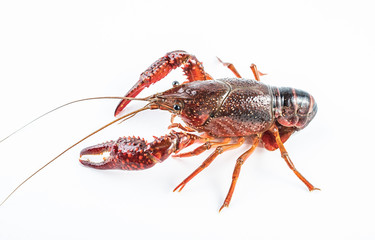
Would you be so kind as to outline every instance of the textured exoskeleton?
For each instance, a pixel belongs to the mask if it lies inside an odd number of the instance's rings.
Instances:
[[[181,190],[187,182],[211,163],[222,152],[241,146],[247,138],[252,142],[252,146],[237,159],[231,185],[227,196],[220,210],[224,207],[229,205],[241,167],[244,162],[258,146],[262,146],[269,150],[280,149],[282,156],[289,166],[311,191],[317,189],[298,172],[291,161],[283,144],[293,133],[306,127],[314,117],[317,111],[317,106],[313,97],[306,92],[292,88],[280,88],[266,85],[259,81],[259,76],[264,75],[257,70],[255,65],[251,66],[256,80],[243,79],[231,63],[223,63],[238,77],[213,80],[211,76],[204,71],[203,66],[194,56],[183,51],[175,51],[168,53],[153,64],[141,75],[139,80],[125,97],[134,97],[145,88],[158,81],[175,68],[181,65],[188,81],[161,93],[144,98],[149,102],[145,108],[165,110],[182,119],[186,126],[172,122],[170,128],[178,128],[184,131],[178,132],[174,131],[149,143],[139,138],[132,137],[124,138],[86,148],[81,153],[81,162],[85,165],[102,169],[111,169],[116,168],[128,170],[146,169],[164,160],[174,153],[179,157],[186,157],[196,155],[215,146],[215,149],[202,165],[180,184],[174,190]],[[90,161],[85,155],[100,154],[108,151],[109,155],[104,161],[99,163]],[[192,152],[176,153],[194,143],[203,143]],[[121,100],[114,115],[119,115],[130,100]]]

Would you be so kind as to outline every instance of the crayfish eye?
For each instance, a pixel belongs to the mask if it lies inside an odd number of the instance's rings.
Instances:
[[[173,87],[175,87],[179,85],[180,83],[177,81],[173,81],[172,84]]]
[[[174,106],[173,104],[173,108],[176,112],[177,111],[181,110],[181,106],[177,104],[175,104]]]

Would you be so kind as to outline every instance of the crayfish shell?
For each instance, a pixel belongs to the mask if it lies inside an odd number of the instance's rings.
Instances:
[[[80,156],[81,154],[80,162],[84,165],[95,168],[100,169],[112,169],[135,170],[140,170],[149,168],[155,165],[158,161],[149,154],[149,144],[143,139],[138,138],[134,137],[123,137],[125,138],[120,138],[116,141],[112,141],[88,147],[82,150]],[[99,162],[90,161],[90,155],[103,155],[103,161]]]

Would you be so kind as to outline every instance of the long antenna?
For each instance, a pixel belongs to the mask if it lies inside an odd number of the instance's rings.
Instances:
[[[54,158],[41,167],[33,173],[17,186],[1,203],[0,206],[2,206],[19,188],[30,179],[43,169],[53,162],[62,155],[83,141],[97,133],[111,125],[115,123],[124,119],[127,119],[134,116],[135,115],[140,112],[149,109],[151,109],[150,104],[147,104],[147,105],[140,109],[136,110],[121,117],[107,124],[83,138],[69,147],[59,154]],[[80,101],[89,100],[91,99],[80,99],[82,100],[77,100]],[[109,98],[107,97],[102,97],[105,98]],[[78,102],[77,101],[73,101],[76,102]],[[69,103],[70,104],[74,102]],[[97,99],[99,98],[94,98]]]
[[[103,97],[98,97],[86,98],[73,101],[66,103],[51,110],[45,113],[34,119],[18,129],[13,132],[4,138],[0,140],[0,144],[1,143],[13,135],[20,131],[34,122],[47,115],[59,109],[72,104],[84,101],[102,99],[119,99],[132,100],[136,100],[147,101],[147,98],[140,98],[122,97],[105,96]]]

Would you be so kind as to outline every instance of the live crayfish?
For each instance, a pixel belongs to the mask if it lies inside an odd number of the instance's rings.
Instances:
[[[115,116],[119,116],[124,109],[131,100],[138,100],[149,101],[146,106],[117,119],[79,141],[53,159],[19,185],[1,204],[5,202],[21,185],[46,166],[68,150],[102,129],[120,120],[132,117],[141,111],[158,109],[172,112],[172,124],[168,127],[183,130],[179,131],[172,130],[164,136],[155,138],[151,143],[137,137],[125,137],[112,141],[85,148],[81,152],[80,162],[87,166],[99,169],[112,169],[135,170],[147,169],[166,159],[172,154],[177,157],[188,157],[197,155],[214,147],[216,148],[203,163],[190,175],[173,190],[181,191],[185,184],[210,164],[217,156],[226,151],[239,147],[247,140],[252,141],[252,146],[237,158],[229,191],[220,210],[229,205],[242,165],[259,145],[271,151],[280,149],[281,156],[301,181],[307,186],[310,191],[319,189],[315,187],[300,174],[294,166],[285,148],[284,144],[293,133],[306,127],[314,117],[317,111],[317,105],[313,97],[307,92],[293,88],[268,86],[260,82],[260,76],[265,75],[258,71],[254,63],[250,67],[256,80],[243,79],[232,64],[220,61],[235,74],[237,78],[227,78],[214,80],[209,74],[205,72],[202,64],[195,56],[183,51],[179,50],[170,52],[155,62],[145,71],[140,75],[140,79],[127,93],[115,110]],[[168,90],[145,98],[135,98],[141,91],[165,77],[169,72],[180,66],[187,77],[187,81]],[[195,143],[201,143],[198,147],[190,152],[180,153],[180,151]],[[90,156],[107,153],[101,162],[91,161]],[[180,117],[186,125],[182,125],[173,121],[176,116]]]
[[[81,163],[87,166],[102,169],[110,169],[117,168],[127,170],[136,170],[149,168],[164,160],[174,153],[176,157],[188,157],[197,155],[215,146],[213,153],[196,170],[174,189],[179,191],[196,175],[210,164],[219,154],[238,147],[243,144],[246,138],[250,138],[253,143],[250,149],[245,152],[237,159],[230,188],[224,203],[220,209],[229,205],[242,165],[259,144],[269,150],[275,150],[279,148],[282,156],[288,165],[307,187],[311,191],[317,189],[302,176],[295,168],[283,144],[293,133],[306,127],[314,117],[317,111],[317,105],[313,97],[306,92],[292,88],[281,88],[269,86],[259,82],[261,74],[253,64],[251,68],[256,80],[247,80],[242,78],[231,63],[223,63],[238,77],[214,80],[210,75],[205,72],[203,66],[195,56],[183,51],[174,51],[168,53],[150,66],[146,71],[142,73],[139,80],[124,97],[135,97],[145,88],[165,77],[171,70],[181,66],[187,78],[186,82],[166,91],[144,98],[149,102],[145,108],[166,110],[172,113],[172,119],[178,115],[187,126],[172,122],[169,128],[181,128],[182,132],[172,131],[168,134],[149,143],[136,137],[120,138],[114,141],[86,148],[81,151]],[[87,159],[82,159],[82,156],[90,154],[100,154],[107,151],[111,155],[101,163],[93,162]],[[194,143],[201,143],[201,145],[191,152],[183,153],[178,152]],[[120,102],[115,112],[116,117],[130,101],[125,99]]]

